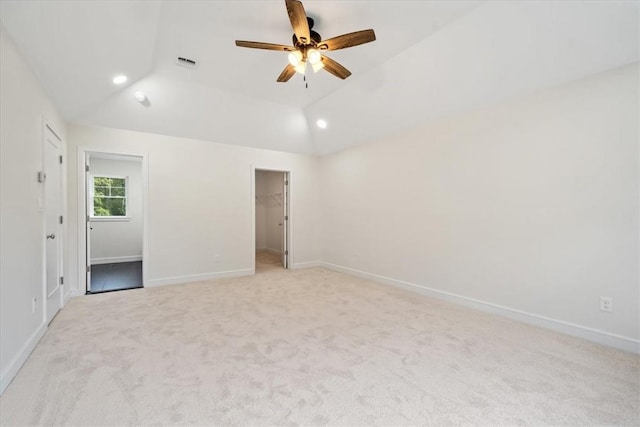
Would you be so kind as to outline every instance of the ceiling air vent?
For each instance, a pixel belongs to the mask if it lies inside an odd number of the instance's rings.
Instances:
[[[188,68],[195,68],[197,64],[195,60],[183,57],[178,57],[177,62],[178,65]]]

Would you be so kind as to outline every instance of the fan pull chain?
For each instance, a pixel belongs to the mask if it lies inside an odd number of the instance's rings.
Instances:
[[[305,83],[305,88],[308,89],[308,82],[306,80],[306,75],[303,76],[303,80]]]

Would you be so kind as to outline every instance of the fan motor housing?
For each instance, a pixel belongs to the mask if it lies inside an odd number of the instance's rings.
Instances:
[[[312,42],[307,44],[306,45],[306,46],[310,45],[316,45],[320,43],[322,39],[321,38],[320,34],[314,31],[310,30],[310,37]],[[298,47],[305,46],[305,45],[306,44],[301,43],[294,33],[292,39],[294,46]]]
[[[321,38],[320,34],[312,30],[314,24],[314,19],[307,16],[307,21],[310,32],[311,43],[304,44],[300,42],[300,41],[294,33],[292,37],[293,45],[297,47],[312,45],[314,46],[320,43],[322,39]]]

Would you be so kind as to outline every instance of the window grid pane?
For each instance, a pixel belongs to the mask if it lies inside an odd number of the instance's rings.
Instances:
[[[122,178],[98,177],[94,177],[93,184],[94,184],[93,215],[97,217],[109,217],[126,216],[126,179]]]

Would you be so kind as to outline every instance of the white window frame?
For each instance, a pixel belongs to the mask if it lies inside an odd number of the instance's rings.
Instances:
[[[90,219],[93,221],[130,221],[131,219],[129,212],[129,176],[122,176],[106,174],[90,174]],[[95,216],[94,211],[95,177],[118,179],[124,179],[125,183],[125,208],[126,216]]]

